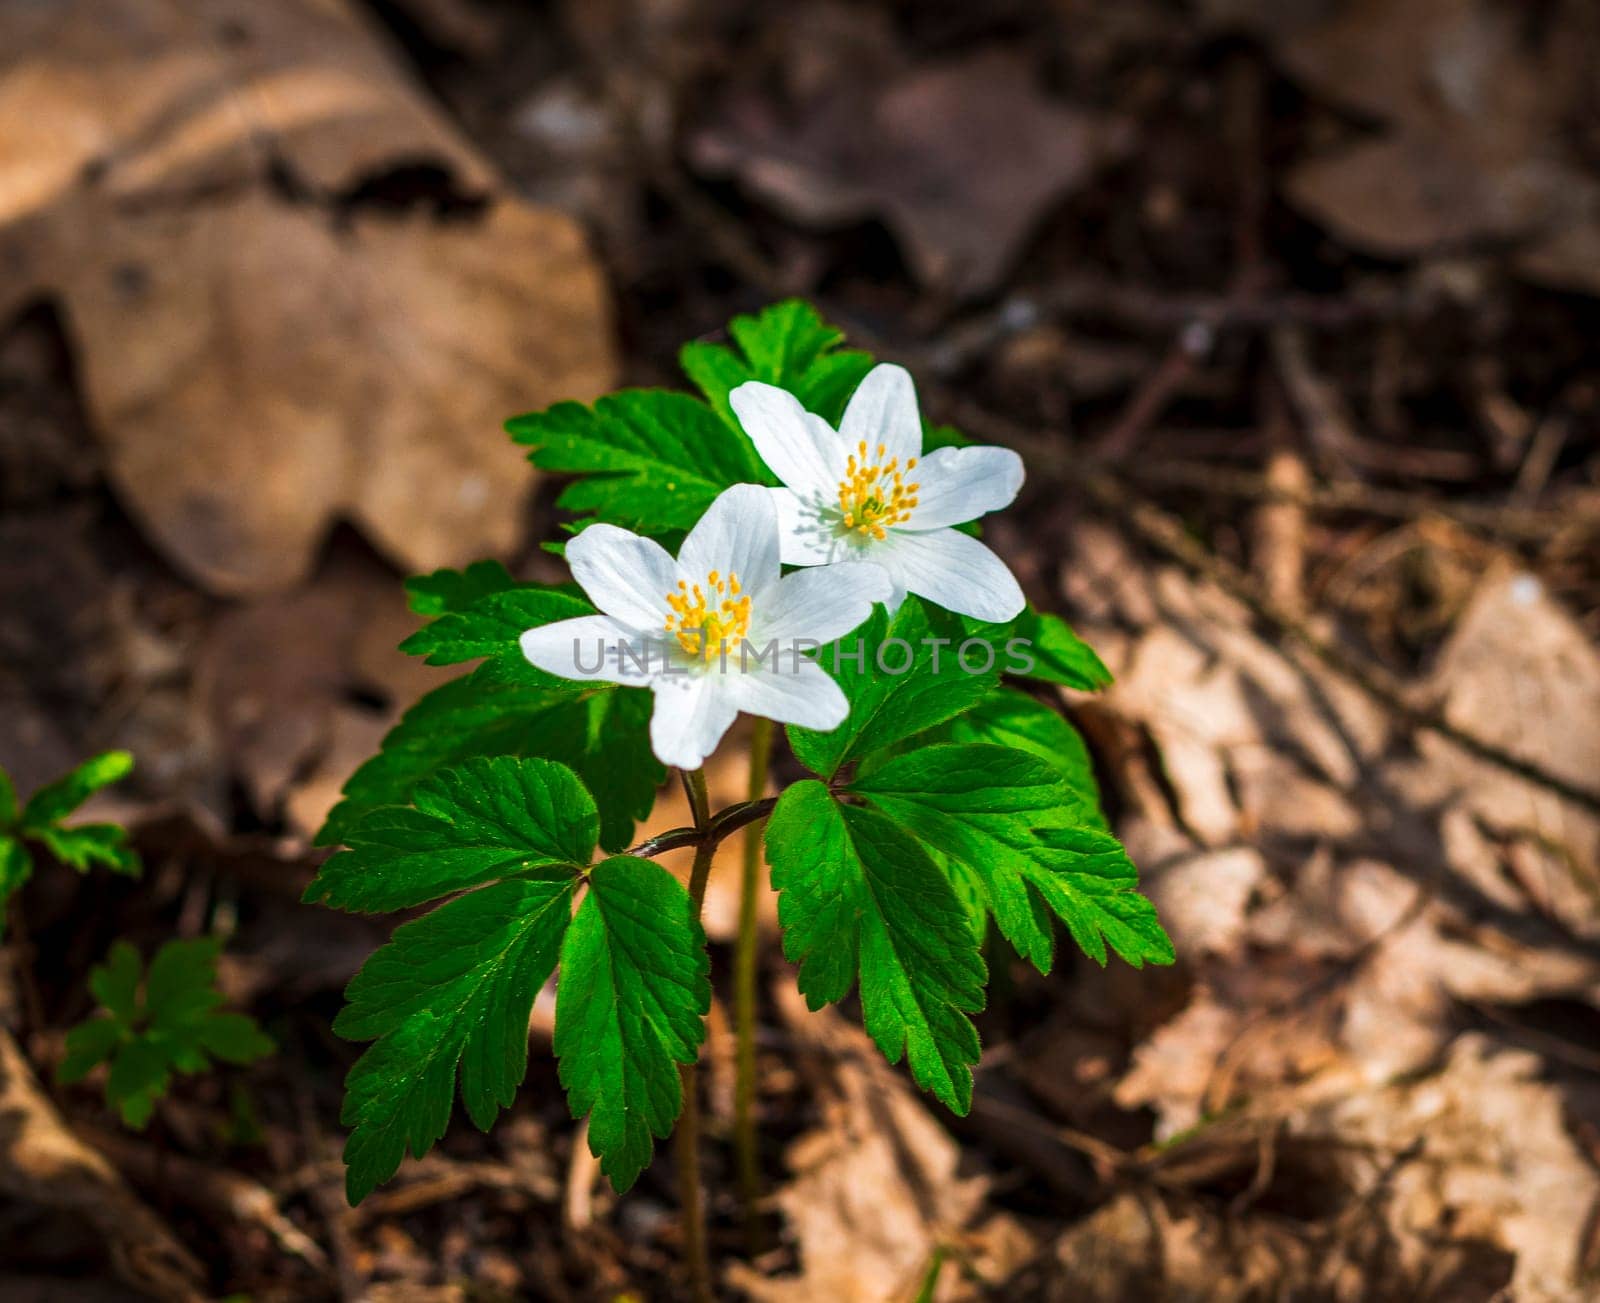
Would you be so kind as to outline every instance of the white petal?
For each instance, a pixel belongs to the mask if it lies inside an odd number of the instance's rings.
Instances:
[[[847,562],[805,570],[785,576],[753,615],[752,641],[761,646],[773,638],[786,645],[799,638],[823,645],[849,632],[869,617],[874,603],[889,601],[893,590],[887,573],[878,565],[862,562]]]
[[[896,587],[914,593],[953,612],[988,622],[1007,621],[1021,612],[1026,601],[1017,582],[1001,559],[978,540],[950,528],[925,533],[893,532],[872,551],[872,560],[887,570]]]
[[[705,674],[659,677],[654,681],[655,698],[650,730],[653,751],[663,763],[683,769],[699,768],[716,747],[738,713],[738,708],[726,687],[737,675]]]
[[[780,571],[777,511],[769,489],[754,485],[736,485],[723,491],[687,535],[679,552],[679,570],[691,584],[703,582],[711,570],[736,574],[743,590],[754,595],[777,581]]]
[[[777,512],[781,561],[787,565],[808,566],[825,565],[842,559],[851,552],[847,541],[839,536],[834,524],[823,516],[818,500],[805,498],[789,488],[768,489]]]
[[[568,679],[637,684],[648,683],[665,664],[665,650],[660,631],[640,632],[606,615],[591,615],[560,621],[525,631],[518,640],[527,661],[547,672]]]
[[[880,364],[869,372],[850,399],[840,425],[844,447],[852,453],[863,440],[868,446],[870,459],[876,463],[878,444],[886,445],[886,458],[897,458],[903,466],[908,459],[919,455],[922,447],[922,430],[912,378],[904,368],[891,364]]]
[[[1012,450],[990,446],[940,448],[924,457],[908,478],[918,484],[918,503],[904,529],[922,531],[960,524],[1009,505],[1019,492],[1025,474],[1022,459]]]
[[[575,579],[601,611],[636,629],[662,629],[667,611],[666,594],[676,589],[680,571],[670,555],[658,543],[612,525],[598,524],[588,527],[566,545],[566,558]]]
[[[841,689],[818,664],[810,661],[802,661],[778,671],[762,670],[730,675],[728,679],[729,692],[742,711],[777,721],[820,730],[830,730],[839,726],[848,715],[849,705]]]
[[[835,492],[842,477],[847,454],[844,440],[827,422],[806,411],[796,397],[784,389],[754,381],[738,385],[729,395],[730,404],[766,465],[788,486],[805,494]]]

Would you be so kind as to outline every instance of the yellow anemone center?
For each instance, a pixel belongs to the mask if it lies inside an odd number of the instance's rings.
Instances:
[[[874,456],[869,456],[868,444],[863,440],[848,460],[846,477],[839,484],[838,503],[844,529],[879,540],[885,539],[888,528],[908,520],[917,503],[918,483],[905,483],[904,478],[917,465],[917,457],[909,458],[902,469],[897,458],[884,460],[888,449],[880,442]]]
[[[748,633],[750,618],[750,598],[742,594],[737,574],[730,572],[725,577],[713,569],[704,586],[680,580],[677,591],[669,592],[665,599],[672,613],[665,620],[665,630],[675,635],[685,654],[709,663],[738,646]]]

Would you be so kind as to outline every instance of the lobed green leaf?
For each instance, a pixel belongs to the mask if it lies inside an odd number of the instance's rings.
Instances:
[[[428,617],[434,617],[468,609],[492,594],[519,587],[519,583],[499,560],[483,560],[469,564],[464,570],[440,569],[429,574],[410,577],[405,582],[409,608],[416,614]]]
[[[619,855],[596,866],[589,876],[589,890],[562,944],[554,1045],[573,1117],[589,1116],[589,1145],[617,1192],[628,1190],[651,1159],[654,1139],[668,1137],[682,1107],[679,1066],[694,1062],[704,1035],[704,1019],[710,1008],[709,957],[688,893],[669,872],[646,860]]]
[[[984,697],[998,682],[998,665],[981,673],[967,673],[955,654],[962,637],[961,626],[945,613],[928,609],[918,598],[909,597],[891,622],[881,606],[865,625],[818,652],[818,662],[836,678],[851,707],[844,724],[826,733],[795,727],[787,729],[791,748],[803,765],[822,778],[830,778],[846,763],[861,758],[956,716]],[[858,648],[864,656],[859,668],[852,657]]]
[[[768,823],[765,842],[774,887],[780,892],[779,911],[786,957],[800,965],[799,985],[811,1008],[840,1000],[858,983],[865,1027],[891,1063],[906,1056],[914,1079],[960,1115],[971,1107],[972,1065],[979,1059],[979,1040],[969,1015],[982,1008],[986,970],[964,907],[946,877],[913,839],[877,810],[840,805],[820,782],[805,779],[784,791]]]
[[[90,971],[89,987],[105,1011],[70,1030],[57,1076],[62,1083],[80,1080],[99,1063],[108,1062],[105,1096],[129,1127],[142,1128],[152,1115],[156,1101],[168,1091],[173,1072],[194,1073],[209,1070],[213,1057],[244,1064],[273,1051],[274,1046],[251,1019],[243,1014],[218,1012],[223,997],[216,987],[216,963],[222,944],[216,937],[167,942],[157,954],[144,975],[137,951],[125,942],[116,942],[108,953],[106,962]]]
[[[344,835],[349,849],[330,856],[306,891],[303,899],[357,912],[384,912],[414,906],[503,877],[549,865],[587,866],[598,842],[600,821],[593,799],[571,768],[546,759],[501,756],[476,758],[438,772],[415,788],[412,807],[384,807],[367,814]]]
[[[458,1076],[462,1100],[473,1123],[485,1131],[503,1108],[510,1106],[527,1070],[529,1016],[535,997],[554,969],[570,919],[576,874],[553,865],[485,886],[397,929],[389,944],[374,953],[346,989],[347,1004],[334,1023],[335,1032],[350,1039],[375,1041],[348,1073],[342,1121],[352,1129],[345,1148],[348,1198],[354,1205],[394,1173],[407,1152],[420,1158],[442,1136],[448,1124]]]
[[[651,752],[648,731],[652,698],[647,690],[587,684],[542,682],[533,666],[507,658],[490,662],[422,697],[385,738],[379,755],[364,763],[346,783],[342,801],[334,808],[316,840],[320,846],[343,843],[357,823],[377,808],[409,804],[418,785],[441,769],[478,756],[537,756],[569,766],[586,785],[599,809],[602,847],[612,851],[630,844],[635,822],[647,816],[666,771]]]
[[[869,353],[838,348],[844,333],[823,321],[811,305],[793,298],[771,306],[756,315],[735,317],[728,329],[738,349],[702,341],[686,344],[679,354],[680,366],[731,428],[741,429],[727,397],[736,386],[751,380],[777,385],[794,394],[806,409],[837,425],[849,397],[875,362]],[[755,482],[772,483],[770,477]]]
[[[489,594],[468,607],[443,614],[400,644],[399,651],[425,658],[427,664],[443,666],[482,658],[506,656],[522,660],[518,639],[527,629],[570,618],[592,614],[595,608],[581,597],[554,587],[522,586]],[[528,681],[554,686],[566,682],[526,664]]]
[[[558,506],[650,535],[691,528],[722,490],[738,482],[773,483],[748,438],[691,395],[665,390],[627,390],[598,400],[591,409],[569,401],[544,411],[511,418],[506,427],[517,443],[533,446],[528,460],[545,470],[582,476],[563,491]]]
[[[20,825],[24,831],[32,833],[43,830],[78,808],[96,791],[123,779],[133,770],[133,758],[127,751],[111,751],[89,759],[59,779],[37,790],[23,809]]]

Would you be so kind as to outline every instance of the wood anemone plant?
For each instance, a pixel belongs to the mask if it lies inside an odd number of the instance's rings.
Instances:
[[[478,664],[417,702],[348,783],[318,840],[344,848],[324,863],[306,899],[361,913],[438,907],[399,928],[351,982],[335,1031],[371,1044],[346,1080],[348,1195],[356,1203],[444,1134],[456,1094],[480,1129],[511,1105],[526,1073],[528,1016],[538,990],[558,972],[554,1049],[569,1104],[612,1186],[626,1192],[677,1127],[686,1266],[693,1292],[708,1297],[695,1070],[711,999],[711,965],[699,914],[717,848],[746,828],[735,962],[737,1171],[747,1228],[754,1228],[759,1179],[755,1123],[756,909],[762,846],[778,895],[784,950],[813,1009],[857,991],[866,1028],[883,1053],[957,1114],[969,1110],[987,976],[982,947],[990,922],[1024,959],[1049,972],[1058,922],[1096,962],[1171,963],[1173,950],[1103,814],[1083,740],[1028,684],[1103,688],[1107,670],[1059,618],[1030,609],[1007,567],[976,538],[974,519],[1009,504],[1023,484],[1020,458],[922,424],[909,375],[849,349],[807,304],[790,301],[731,323],[732,346],[698,342],[682,350],[682,367],[703,395],[638,389],[512,419],[507,427],[538,467],[574,477],[558,502],[579,516],[565,550],[576,584],[522,584],[493,561],[411,580],[411,607],[428,622],[401,647],[435,665]],[[702,769],[739,712],[754,716],[748,800],[712,811]],[[635,842],[671,766],[681,773],[694,824]],[[766,797],[776,722],[803,777]],[[687,888],[653,858],[684,846],[696,851]]]

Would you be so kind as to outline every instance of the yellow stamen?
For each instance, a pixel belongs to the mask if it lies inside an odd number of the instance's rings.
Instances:
[[[665,631],[675,635],[681,648],[688,656],[711,663],[725,654],[732,655],[748,633],[751,603],[749,596],[740,596],[740,584],[736,573],[730,572],[724,577],[718,570],[707,574],[706,586],[679,581],[679,591],[667,593],[665,600],[672,613],[665,618]]]
[[[888,448],[882,443],[877,445],[876,458],[869,461],[868,446],[864,440],[858,444],[857,454],[848,457],[845,478],[839,482],[837,501],[844,529],[880,541],[886,538],[888,528],[906,522],[917,504],[918,483],[905,483],[905,473],[916,465],[918,458],[908,458],[902,469],[899,458],[885,460]]]

